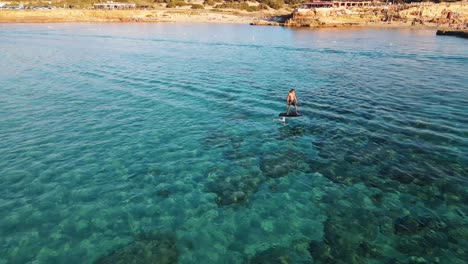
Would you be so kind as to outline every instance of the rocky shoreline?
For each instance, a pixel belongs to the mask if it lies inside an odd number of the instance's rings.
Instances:
[[[119,10],[67,9],[43,10],[0,10],[0,23],[51,23],[74,22],[175,22],[198,23],[231,23],[259,25],[320,28],[325,27],[386,27],[399,28],[403,27],[420,28],[444,28],[464,30],[468,29],[468,3],[453,3],[435,4],[429,3],[401,5],[341,8],[317,8],[305,9],[297,8],[293,12],[285,10],[279,11],[263,11],[251,12],[235,10],[220,10],[208,9],[202,10],[180,9]],[[455,34],[446,30],[442,34]],[[464,33],[457,33],[459,37]]]
[[[267,25],[297,27],[311,27],[315,28],[330,27],[399,27],[428,28],[449,27],[463,29],[468,28],[468,5],[463,3],[453,4],[416,4],[385,6],[364,7],[352,8],[326,8],[296,9],[292,14],[285,16],[274,17],[268,20],[261,20],[252,22],[251,25]]]
[[[438,31],[437,29],[436,35],[449,36],[455,36],[457,37],[468,38],[468,30],[462,30],[444,29],[439,29]]]

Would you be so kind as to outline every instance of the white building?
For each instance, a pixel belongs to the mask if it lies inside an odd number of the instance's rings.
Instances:
[[[97,9],[132,9],[136,7],[136,4],[132,3],[122,3],[110,1],[105,2],[107,3],[99,3],[93,4],[94,8]]]

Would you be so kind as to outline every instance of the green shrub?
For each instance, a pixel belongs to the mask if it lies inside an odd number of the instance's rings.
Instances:
[[[259,8],[260,5],[258,6],[249,6],[249,4],[245,2],[240,2],[242,3],[236,2],[224,2],[226,3],[216,5],[214,8],[227,8],[232,9],[245,10],[249,12],[253,12],[261,10],[264,10]],[[262,8],[266,7],[267,9],[269,8],[264,5],[260,7]]]
[[[284,0],[270,0],[268,4],[267,5],[274,9],[280,9],[284,4]]]
[[[279,9],[285,4],[284,0],[258,0],[259,3],[261,3],[265,4],[274,9]]]
[[[258,11],[258,7],[256,6],[249,6],[244,9],[249,12],[253,12]]]
[[[304,1],[300,0],[284,0],[285,4],[292,5],[297,5],[302,3]]]
[[[265,3],[261,3],[257,6],[258,10],[268,10],[269,9],[268,5],[264,4]]]
[[[203,3],[203,5],[206,5],[213,6],[217,3],[213,0],[205,0]]]
[[[183,1],[173,1],[169,2],[166,6],[166,8],[173,8],[185,6],[189,5],[191,5]]]
[[[215,6],[213,7],[216,8],[235,8],[234,6],[236,5],[232,3],[224,3],[222,4],[218,4]]]
[[[204,9],[204,6],[200,4],[192,4],[191,7],[191,9]]]

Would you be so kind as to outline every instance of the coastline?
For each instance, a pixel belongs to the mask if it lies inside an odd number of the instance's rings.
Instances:
[[[100,10],[78,9],[58,9],[54,10],[14,10],[0,11],[0,23],[59,23],[82,22],[88,23],[97,22],[171,22],[208,23],[226,23],[247,24],[268,14],[259,12],[253,13],[242,13],[238,11],[232,11],[218,12],[207,10],[176,9],[174,10],[169,9],[157,10]]]
[[[251,23],[251,25],[260,26],[282,26],[295,28],[316,29],[336,28],[349,29],[353,28],[357,29],[362,28],[388,29],[403,29],[426,30],[430,29],[432,30],[436,30],[440,28],[445,28],[438,25],[434,23],[428,23],[424,25],[413,25],[410,23],[398,22],[394,23],[382,22],[375,22],[369,23],[365,22],[359,23],[348,23],[344,22],[340,23],[341,22],[331,23],[322,25],[306,26],[287,26],[282,23],[266,21],[262,21],[260,22],[256,21]]]
[[[307,12],[294,12],[290,9],[272,10],[266,10],[250,12],[244,10],[228,9],[216,9],[212,8],[204,9],[174,8],[115,10],[89,9],[64,9],[60,8],[48,10],[0,10],[0,23],[103,23],[110,22],[115,23],[123,22],[127,23],[142,22],[146,23],[169,22],[183,23],[246,24],[262,26],[283,26],[301,28],[385,28],[424,29],[446,29],[456,24],[464,29],[468,24],[468,6],[463,4],[432,4],[434,5],[410,6],[394,6],[391,12],[384,7],[345,9],[312,9]],[[448,10],[456,10],[459,17],[451,22],[446,18]]]
[[[250,12],[230,11],[190,10],[188,9],[182,10],[101,10],[73,9],[75,10],[55,9],[57,10],[16,10],[0,11],[0,23],[73,23],[77,22],[82,23],[131,22],[129,23],[138,22],[150,23],[165,22],[190,23],[220,23],[241,24],[282,26],[281,23],[270,21],[268,17],[274,17],[274,14],[263,12]],[[415,26],[408,23],[394,22],[389,24],[388,22],[366,22],[354,23],[335,21],[331,20],[324,25],[318,25],[310,28],[361,28],[365,27],[374,28],[403,28],[426,29],[437,29],[436,24],[420,25]]]

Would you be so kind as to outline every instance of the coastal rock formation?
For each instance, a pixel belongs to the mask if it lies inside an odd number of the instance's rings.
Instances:
[[[297,27],[332,27],[356,25],[387,24],[397,23],[411,25],[411,26],[424,25],[436,26],[445,24],[453,27],[455,25],[459,28],[466,28],[468,20],[468,5],[461,3],[444,4],[422,3],[385,6],[352,7],[348,8],[343,7],[335,8],[321,8],[297,9],[292,13],[290,18],[285,21],[282,25]],[[462,36],[466,33],[448,33]]]
[[[287,26],[310,26],[308,27],[318,26],[322,24],[320,21],[316,11],[314,10],[310,10],[310,11],[303,13],[294,12],[291,18],[286,21],[285,21],[284,25]]]
[[[437,30],[436,35],[454,36],[465,38],[468,38],[468,30],[462,30],[444,29],[440,29],[442,30]]]

